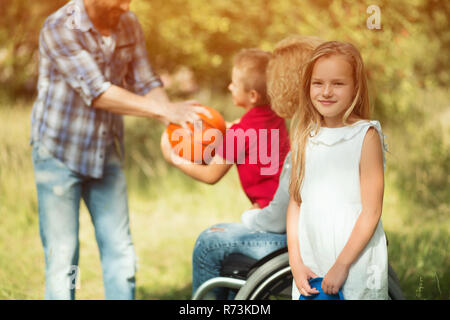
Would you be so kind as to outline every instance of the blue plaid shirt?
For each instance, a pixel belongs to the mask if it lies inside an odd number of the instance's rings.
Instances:
[[[55,157],[67,165],[71,170],[90,177],[99,178],[103,176],[106,149],[114,140],[118,141],[123,153],[123,116],[92,107],[92,101],[109,88],[112,84],[122,87],[140,95],[144,95],[154,88],[162,85],[160,78],[154,73],[148,61],[143,32],[135,15],[131,11],[123,14],[118,25],[112,33],[113,47],[111,54],[106,54],[102,47],[102,36],[93,26],[84,8],[83,0],[73,0],[47,18],[41,31],[39,43],[39,67],[38,96],[32,110],[31,144],[38,141]]]

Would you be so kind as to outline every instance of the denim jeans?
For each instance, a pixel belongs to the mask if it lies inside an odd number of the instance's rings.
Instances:
[[[45,275],[46,279],[45,292],[45,299],[74,299],[76,287],[78,283],[76,277],[82,275],[83,271],[78,268],[79,248],[79,211],[81,198],[83,198],[91,217],[100,254],[106,299],[134,299],[135,289],[136,258],[129,228],[129,220],[126,182],[119,158],[113,146],[108,149],[103,178],[95,179],[81,175],[69,169],[64,163],[52,156],[42,143],[34,142],[32,155],[38,199],[39,222],[40,234],[45,256]]]
[[[250,229],[240,223],[226,223],[215,225],[203,231],[197,239],[193,253],[193,284],[192,293],[194,294],[201,284],[210,279],[219,276],[223,260],[231,253],[240,253],[258,260],[279,249],[287,246],[286,234],[281,234],[256,231]],[[212,291],[214,299],[229,299],[233,297],[226,288],[217,288]]]

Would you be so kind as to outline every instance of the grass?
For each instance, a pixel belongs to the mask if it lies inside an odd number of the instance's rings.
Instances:
[[[137,287],[137,299],[189,299],[191,295],[191,255],[195,239],[202,230],[215,223],[239,221],[241,212],[249,207],[249,203],[242,192],[235,168],[214,187],[196,182],[167,166],[160,157],[158,147],[158,136],[163,128],[159,127],[150,132],[146,129],[156,122],[142,119],[126,118],[127,152],[126,168],[129,195],[131,230],[138,258]],[[44,290],[44,267],[43,252],[39,236],[36,194],[31,159],[31,149],[28,144],[30,115],[30,103],[19,103],[11,107],[0,106],[0,218],[0,299],[42,299]],[[383,222],[389,241],[389,258],[400,279],[405,294],[408,299],[450,299],[449,218],[423,219],[411,213],[416,213],[413,202],[408,201],[397,189],[394,179],[395,172],[386,172],[386,186],[383,217]],[[93,228],[86,208],[82,206],[80,217],[80,256],[81,286],[77,293],[77,299],[104,299],[100,261]],[[226,111],[227,120],[231,120],[238,114],[231,111]]]

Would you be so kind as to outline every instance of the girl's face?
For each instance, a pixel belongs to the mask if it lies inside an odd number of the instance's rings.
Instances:
[[[333,56],[322,57],[317,60],[313,68],[311,79],[310,92],[310,98],[314,107],[323,117],[324,125],[328,127],[338,127],[343,126],[342,117],[351,104],[353,100],[355,92],[355,85],[353,77],[353,69],[349,62],[341,55],[331,55]]]

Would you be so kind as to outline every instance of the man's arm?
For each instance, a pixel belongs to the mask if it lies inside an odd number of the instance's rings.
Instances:
[[[115,85],[112,85],[91,103],[93,107],[115,113],[126,115],[131,115],[147,117],[154,117],[162,121],[163,114],[161,108],[157,107],[157,100],[138,95]]]
[[[115,113],[126,115],[130,115],[155,118],[165,123],[171,122],[180,124],[184,127],[186,121],[194,121],[199,119],[197,112],[206,114],[208,117],[209,113],[206,109],[201,107],[194,101],[189,101],[177,103],[171,103],[168,98],[163,88],[155,88],[146,95],[142,96],[133,93],[115,85],[111,85],[107,90],[93,100],[92,106],[104,110]]]
[[[153,99],[161,103],[169,103],[170,101],[167,95],[165,90],[161,87],[156,87],[148,92],[145,96],[145,97],[149,99]]]

